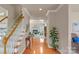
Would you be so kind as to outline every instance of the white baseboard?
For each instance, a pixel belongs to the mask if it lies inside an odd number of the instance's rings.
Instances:
[[[62,54],[63,54],[62,50],[60,49],[56,49]],[[48,44],[49,49],[50,48],[54,48],[53,47]]]
[[[62,50],[60,49],[56,49],[62,54],[64,54]]]
[[[53,47],[48,44],[49,49],[50,48],[54,48]]]
[[[24,52],[26,48],[24,48],[21,53],[22,55],[23,53]]]
[[[68,51],[64,49],[58,49],[58,51],[62,54],[69,54],[69,51]]]

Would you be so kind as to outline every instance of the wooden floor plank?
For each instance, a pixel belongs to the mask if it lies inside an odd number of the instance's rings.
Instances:
[[[40,39],[33,39],[32,43],[31,44],[31,48],[26,48],[23,54],[60,54],[60,52],[55,49],[51,48],[48,48],[48,46],[46,42],[44,41],[45,42],[40,42]]]

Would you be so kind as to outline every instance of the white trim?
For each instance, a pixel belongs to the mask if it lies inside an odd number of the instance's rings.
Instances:
[[[24,13],[25,11],[31,18],[31,15],[27,9],[23,7],[22,9]]]
[[[71,44],[71,39],[70,41],[71,37],[71,32],[70,25],[71,27],[70,18],[70,5],[68,5],[68,17],[69,15],[68,20],[68,52],[71,53],[72,53]]]
[[[56,9],[57,10],[48,10],[46,14],[46,16],[51,12],[56,12],[60,10],[63,5],[59,5]]]
[[[56,12],[56,10],[48,10],[46,14],[46,16],[51,12]]]
[[[59,54],[64,54],[61,49],[56,49],[61,53]]]
[[[60,10],[63,5],[64,4],[62,4],[57,7],[59,8],[56,8],[55,12],[56,10],[56,12]]]
[[[30,15],[30,18],[34,18],[34,19],[36,18],[32,16],[28,10],[28,9],[23,7],[22,10],[23,8],[23,12],[26,12],[29,17]]]
[[[60,10],[60,8],[64,5],[62,4],[60,5],[55,9],[57,10],[48,10],[46,14],[46,16],[51,12],[56,12]],[[32,16],[27,9],[23,7],[22,9],[26,12],[27,12],[27,13],[31,18]]]
[[[57,51],[58,51],[62,54],[64,54],[62,50],[61,49],[57,49]],[[48,48],[53,48],[53,47],[48,44]]]
[[[66,51],[67,50],[60,49],[58,47],[57,52],[58,50],[61,54],[68,54],[70,52],[66,53],[65,53]],[[48,44],[48,48],[53,48],[53,47]]]
[[[48,44],[48,48],[53,48],[53,47]]]
[[[58,48],[60,49],[56,49],[62,54],[70,54],[69,51],[65,50],[67,49]]]

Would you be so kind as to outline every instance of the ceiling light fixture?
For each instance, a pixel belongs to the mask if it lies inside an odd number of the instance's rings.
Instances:
[[[40,8],[38,9],[41,11],[44,9]]]

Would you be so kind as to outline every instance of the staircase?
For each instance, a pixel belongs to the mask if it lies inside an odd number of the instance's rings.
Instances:
[[[4,21],[0,22],[0,55],[1,53],[4,54],[2,53],[7,54],[19,54],[23,53],[23,52],[25,49],[26,48],[25,43],[26,43],[25,40],[26,36],[26,32],[28,28],[27,29],[28,25],[27,27],[27,21],[26,23],[27,19],[26,20],[22,14],[21,12],[21,16],[20,14],[16,21],[14,25],[12,27],[8,33],[7,32],[8,27],[7,29],[8,26],[6,25],[8,22],[7,23],[8,19],[7,19]]]
[[[26,23],[25,25],[24,21],[25,23],[24,18],[20,19],[22,20],[19,24],[11,37],[10,37],[8,42],[7,43],[7,52],[6,53],[12,54],[12,53],[16,54],[20,53],[18,54],[22,53],[23,49],[24,51],[25,46],[25,42],[26,32],[25,31],[26,27]]]

